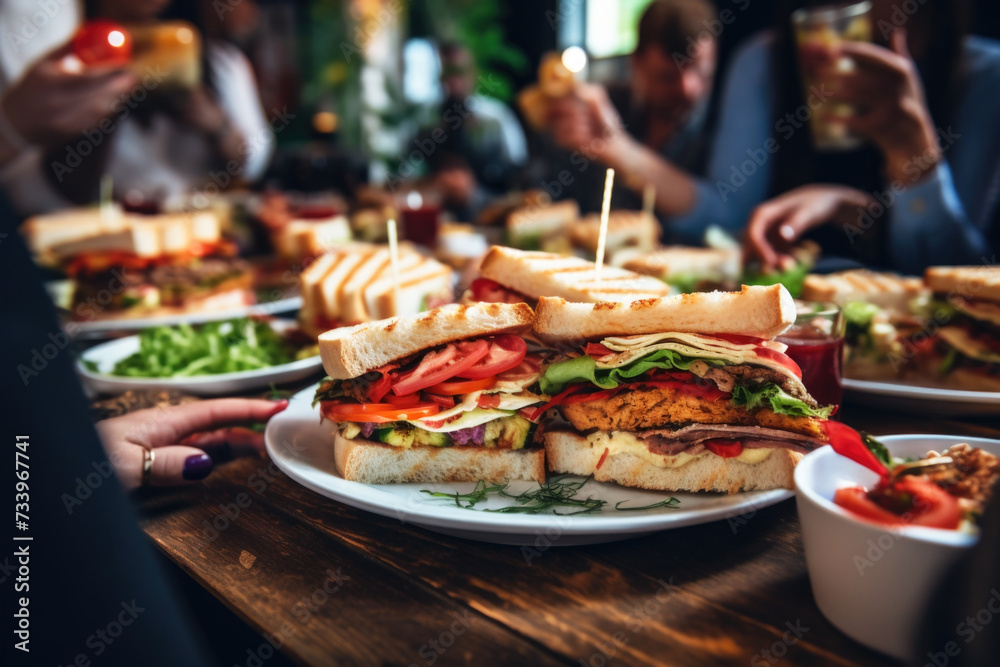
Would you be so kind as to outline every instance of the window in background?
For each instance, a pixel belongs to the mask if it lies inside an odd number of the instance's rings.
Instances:
[[[585,17],[586,49],[592,58],[600,58],[624,55],[629,53],[634,49],[637,38],[637,27],[640,16],[651,0],[591,0],[586,4]]]
[[[406,41],[403,54],[404,68],[403,88],[406,100],[411,103],[423,106],[436,104],[441,100],[440,69],[440,61],[435,44],[428,39],[420,38],[412,38]]]

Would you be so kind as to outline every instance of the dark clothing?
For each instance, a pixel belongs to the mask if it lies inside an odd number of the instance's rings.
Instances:
[[[10,516],[6,546],[0,556],[0,584],[3,588],[4,607],[2,615],[10,627],[26,601],[29,653],[13,647],[20,640],[6,630],[3,665],[43,665],[73,664],[79,654],[98,665],[189,666],[204,664],[193,641],[191,629],[163,580],[151,548],[138,529],[136,513],[117,480],[91,422],[86,400],[73,370],[74,356],[15,224],[15,216],[0,191],[0,351],[4,373],[0,388],[4,451],[2,466],[8,499],[14,500],[15,482],[23,481],[25,529],[19,529]]]

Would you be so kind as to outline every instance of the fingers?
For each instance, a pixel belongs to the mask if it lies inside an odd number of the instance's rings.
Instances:
[[[209,400],[157,410],[141,411],[133,414],[149,413],[143,417],[151,417],[154,423],[152,427],[134,437],[132,442],[153,447],[174,444],[195,433],[209,431],[250,422],[263,422],[288,407],[288,400],[274,402],[266,400],[233,398]]]
[[[197,482],[208,476],[214,467],[214,461],[203,451],[193,447],[178,445],[156,448],[151,472],[150,481],[151,486],[172,486]]]
[[[909,60],[913,60],[908,48],[906,28],[898,28],[890,34],[890,47],[894,53]]]
[[[770,236],[771,229],[783,219],[785,208],[777,199],[757,207],[753,213],[748,227],[745,245],[745,253],[747,260],[759,259],[764,271],[768,272],[778,265],[779,255],[771,243]]]
[[[236,427],[207,432],[194,434],[182,440],[179,444],[197,448],[206,452],[216,464],[239,457],[253,455],[259,455],[264,449],[265,445],[264,434],[241,427]]]

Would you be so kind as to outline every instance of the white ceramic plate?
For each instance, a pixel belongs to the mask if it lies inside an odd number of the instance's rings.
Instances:
[[[812,589],[819,609],[836,627],[860,643],[908,662],[916,662],[920,656],[912,655],[921,621],[935,586],[964,550],[976,542],[977,536],[968,533],[915,526],[885,527],[859,519],[831,501],[838,488],[859,485],[872,486],[877,480],[876,474],[836,453],[828,446],[807,455],[796,468],[797,507],[801,523],[805,556]],[[895,457],[922,457],[930,450],[942,451],[955,444],[965,443],[1000,456],[1000,440],[942,435],[896,435],[878,437]]]
[[[729,519],[735,528],[746,520],[743,516],[792,497],[792,491],[778,490],[734,494],[698,493],[666,493],[624,488],[614,484],[589,481],[576,497],[592,497],[609,501],[600,514],[561,516],[550,513],[536,515],[491,513],[458,508],[450,500],[431,498],[420,490],[469,493],[476,487],[474,483],[438,484],[416,483],[384,485],[367,485],[345,480],[337,473],[333,459],[332,425],[328,421],[320,423],[318,408],[310,407],[315,385],[293,397],[289,407],[268,422],[265,438],[269,455],[282,471],[304,486],[320,494],[348,505],[445,534],[487,542],[528,546],[543,550],[553,546],[566,546],[616,541],[669,529]],[[633,506],[644,506],[658,502],[672,495],[681,501],[678,509],[659,509],[622,512],[614,509],[616,502],[626,501]],[[508,490],[516,494],[538,487],[535,482],[512,482]],[[475,507],[496,508],[515,503],[496,498]]]
[[[316,356],[262,369],[223,374],[174,378],[152,378],[116,376],[108,374],[116,363],[139,350],[139,336],[131,336],[98,345],[85,351],[76,365],[77,372],[87,387],[99,393],[112,394],[122,393],[128,390],[173,389],[197,395],[214,396],[238,393],[267,386],[272,383],[277,384],[302,380],[317,372],[322,366],[320,356]],[[281,332],[297,325],[292,320],[275,320],[270,323],[275,330]],[[97,373],[89,370],[83,365],[82,360],[96,361],[101,372]]]
[[[843,382],[845,399],[852,402],[870,407],[877,407],[911,413],[964,416],[1000,414],[1000,392],[965,391],[907,385],[899,383],[865,381],[845,378]]]

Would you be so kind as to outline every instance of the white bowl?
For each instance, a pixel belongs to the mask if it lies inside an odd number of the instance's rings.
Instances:
[[[794,475],[806,562],[814,596],[819,609],[833,625],[860,643],[901,660],[915,660],[916,638],[929,600],[941,578],[961,554],[976,542],[977,537],[967,533],[916,526],[886,527],[859,519],[832,502],[835,491],[840,487],[861,485],[871,487],[879,477],[873,472],[835,453],[831,447],[824,447],[805,456],[797,466]],[[897,435],[880,437],[895,457],[923,456],[930,450],[941,451],[963,442],[1000,456],[1000,440],[937,435]]]

